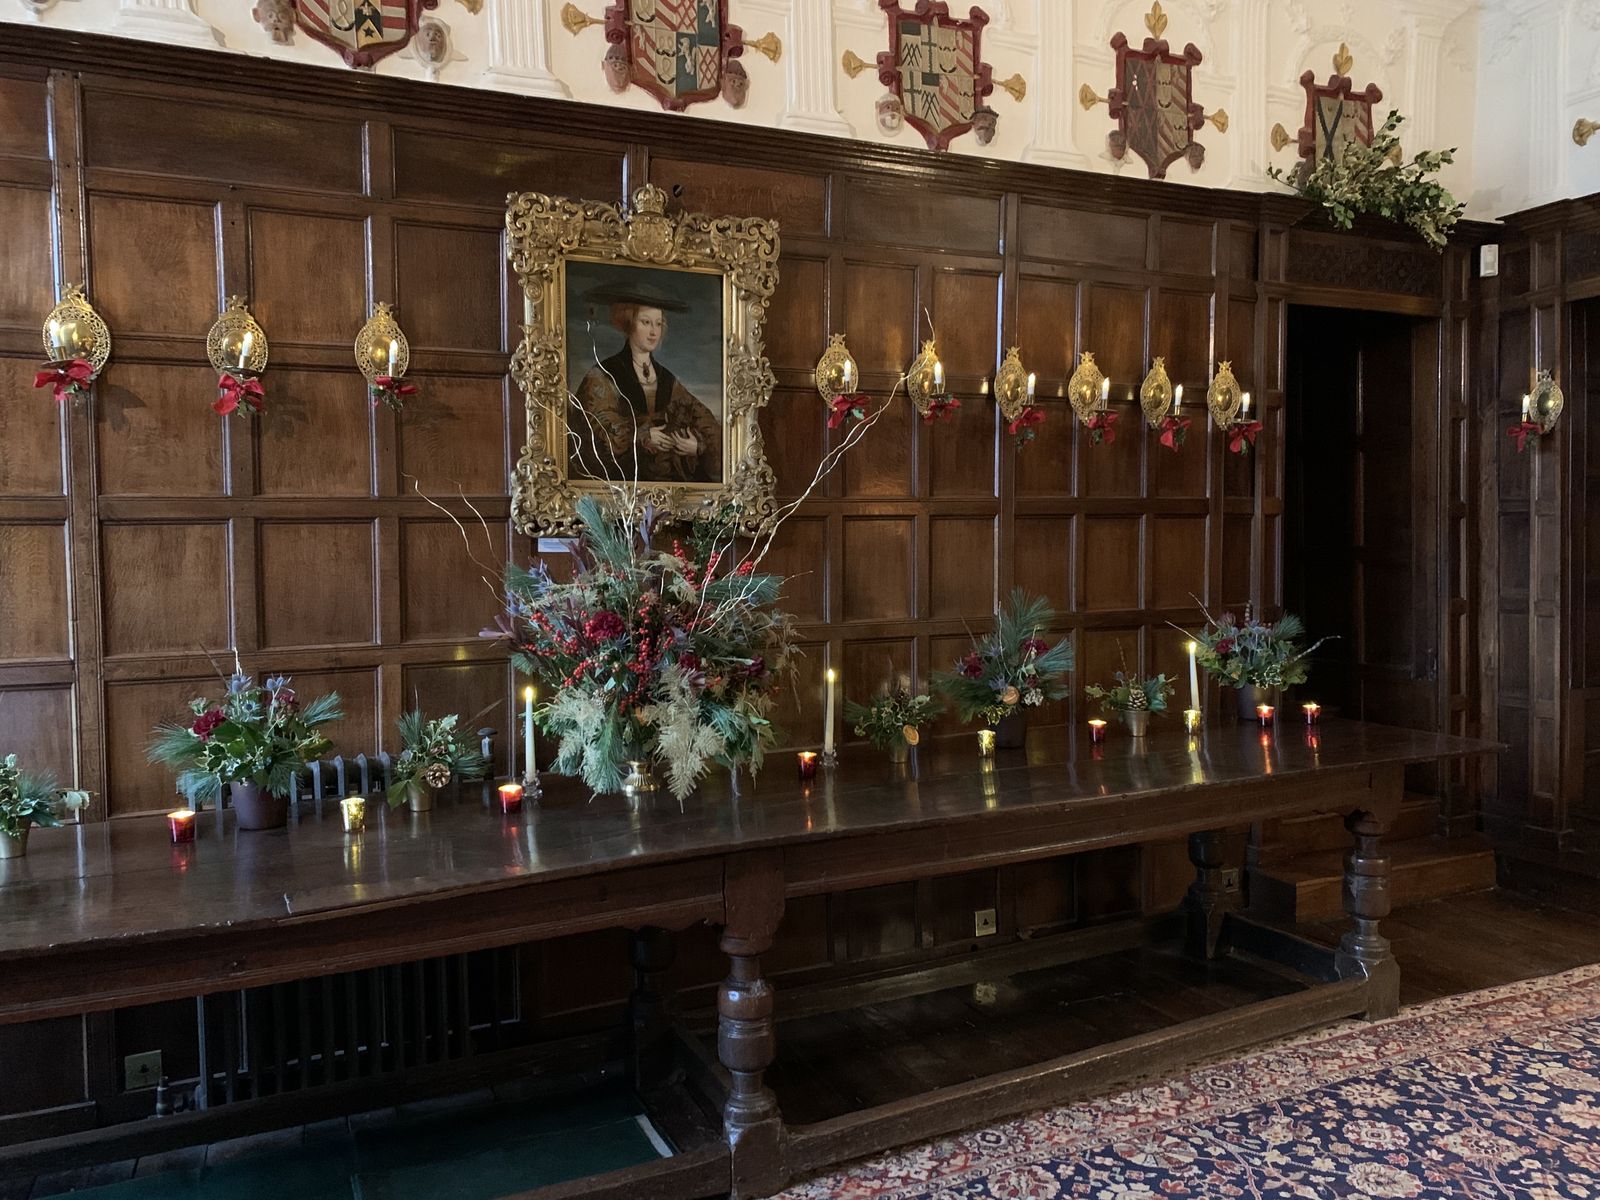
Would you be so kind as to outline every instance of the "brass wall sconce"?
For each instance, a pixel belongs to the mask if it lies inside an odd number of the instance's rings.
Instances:
[[[830,336],[829,344],[818,361],[815,370],[815,382],[819,395],[831,406],[839,397],[855,394],[859,385],[860,376],[858,367],[847,346],[844,333],[835,333]]]
[[[1243,392],[1231,370],[1231,362],[1221,360],[1207,390],[1206,401],[1213,421],[1219,428],[1226,429],[1249,419],[1249,404],[1248,393]]]
[[[961,403],[947,395],[943,365],[938,356],[934,337],[924,341],[921,352],[908,369],[905,377],[907,392],[915,408],[926,422],[950,415]]]
[[[994,392],[1001,415],[1010,433],[1025,442],[1034,438],[1033,426],[1043,422],[1043,412],[1034,405],[1037,382],[1036,374],[1025,370],[1018,347],[1012,347],[1008,351],[994,382]]]
[[[263,406],[264,394],[259,379],[266,369],[269,359],[269,348],[266,335],[249,310],[243,297],[229,297],[226,307],[208,331],[206,346],[209,361],[219,375],[219,396],[212,406],[221,416],[247,408],[259,414]]]
[[[71,284],[47,316],[41,331],[46,358],[44,368],[36,376],[35,387],[52,386],[56,401],[86,395],[90,386],[103,370],[110,357],[112,343],[108,327],[86,298],[81,285]]]
[[[370,318],[358,334],[354,344],[355,362],[368,383],[369,395],[374,407],[380,402],[397,411],[402,410],[406,398],[416,393],[416,386],[401,383],[409,367],[409,343],[394,317],[392,306],[387,302],[379,302]]]
[[[1118,416],[1108,409],[1111,382],[1101,371],[1096,363],[1092,352],[1084,351],[1080,356],[1079,364],[1068,381],[1067,396],[1077,418],[1088,430],[1091,442],[1096,445],[1114,440],[1114,427]]]
[[[1509,428],[1506,433],[1515,441],[1518,453],[1524,452],[1528,437],[1541,437],[1553,430],[1564,406],[1564,395],[1549,370],[1538,370],[1535,375],[1529,392],[1522,396],[1520,421]]]
[[[1157,356],[1140,387],[1139,397],[1142,411],[1149,426],[1160,431],[1160,443],[1176,452],[1184,443],[1192,420],[1181,414],[1183,386],[1172,384],[1165,369],[1164,358]]]

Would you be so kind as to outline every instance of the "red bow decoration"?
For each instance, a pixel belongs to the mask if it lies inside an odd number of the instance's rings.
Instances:
[[[1507,435],[1516,441],[1516,451],[1520,454],[1524,452],[1527,440],[1530,436],[1537,437],[1543,433],[1541,427],[1537,422],[1529,421],[1522,421],[1507,428]]]
[[[1118,419],[1118,414],[1110,411],[1096,413],[1087,420],[1086,424],[1091,442],[1096,445],[1113,443],[1115,436],[1115,425]]]
[[[1008,433],[1019,438],[1019,444],[1032,440],[1036,435],[1033,427],[1044,423],[1046,412],[1037,406],[1031,404],[1024,407],[1017,417],[1008,424]]]
[[[1248,421],[1231,426],[1228,431],[1228,450],[1233,453],[1244,454],[1246,443],[1253,448],[1257,436],[1263,427],[1261,421]]]
[[[419,389],[416,385],[401,383],[398,378],[388,375],[374,377],[370,391],[374,409],[381,401],[397,411],[403,408],[405,398],[417,394]]]
[[[961,409],[961,403],[958,398],[947,396],[932,398],[929,403],[929,408],[922,418],[925,423],[941,420],[954,416],[957,410]]]
[[[219,379],[219,394],[211,407],[220,415],[227,415],[236,411],[242,403],[255,413],[260,413],[264,405],[264,389],[258,380],[253,379],[241,380],[228,373],[223,373]]]
[[[53,367],[36,373],[34,387],[39,388],[53,386],[54,399],[60,404],[66,397],[85,394],[94,377],[94,367],[87,361],[77,357],[62,367]]]
[[[1190,418],[1174,416],[1168,416],[1163,421],[1161,427],[1160,443],[1176,452],[1184,443],[1191,422]]]
[[[862,420],[865,416],[865,407],[870,397],[861,393],[835,396],[830,402],[831,411],[827,423],[827,428],[836,429],[847,420]]]

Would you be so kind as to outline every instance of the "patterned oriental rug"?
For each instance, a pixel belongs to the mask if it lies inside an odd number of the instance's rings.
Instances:
[[[1351,1022],[1114,1096],[1043,1112],[864,1162],[782,1193],[791,1200],[955,1200],[1168,1200],[1221,1197],[1274,1200],[1327,1197],[1502,1200],[1600,1199],[1600,969],[1599,965],[1424,1004],[1376,1025]]]

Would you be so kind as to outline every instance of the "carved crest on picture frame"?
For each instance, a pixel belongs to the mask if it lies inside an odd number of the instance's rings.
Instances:
[[[372,67],[378,60],[407,46],[416,34],[423,12],[437,7],[438,0],[293,0],[295,26],[310,37],[339,53],[349,67]]]
[[[776,383],[763,343],[763,323],[778,277],[779,234],[769,218],[668,214],[666,192],[647,183],[622,207],[524,192],[510,197],[507,214],[509,256],[524,290],[524,335],[510,366],[526,402],[526,440],[513,480],[512,515],[517,527],[530,535],[574,532],[576,503],[584,494],[597,495],[614,511],[650,509],[667,520],[690,520],[732,504],[745,531],[761,530],[777,514],[774,474],[767,461],[758,418]]]

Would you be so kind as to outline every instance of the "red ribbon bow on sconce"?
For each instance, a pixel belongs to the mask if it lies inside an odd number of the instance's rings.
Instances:
[[[1257,436],[1263,428],[1261,421],[1249,421],[1230,426],[1228,430],[1228,452],[1239,454],[1245,453],[1246,445],[1253,447]]]
[[[865,407],[869,399],[867,395],[860,393],[835,396],[830,402],[830,415],[827,422],[827,429],[835,429],[848,420],[862,420],[865,416]]]
[[[1113,443],[1115,438],[1115,427],[1119,414],[1109,411],[1094,413],[1085,423],[1091,443],[1096,445]]]
[[[68,396],[76,396],[86,393],[94,377],[94,367],[87,361],[78,357],[62,367],[56,367],[36,372],[34,388],[52,386],[55,401],[61,403]]]
[[[961,407],[961,402],[957,398],[949,396],[933,397],[929,403],[929,410],[921,416],[924,423],[930,423],[952,417]]]
[[[1184,444],[1188,430],[1191,424],[1191,418],[1176,416],[1169,416],[1164,418],[1161,425],[1160,444],[1169,448],[1176,452]]]
[[[1522,421],[1507,428],[1507,436],[1515,440],[1517,453],[1524,453],[1528,437],[1540,437],[1542,433],[1541,427],[1537,422],[1529,421]]]
[[[1029,404],[1008,425],[1008,432],[1018,438],[1020,445],[1032,440],[1036,435],[1034,427],[1043,423],[1046,418],[1045,412],[1037,406]]]
[[[403,407],[405,399],[416,394],[419,390],[416,385],[401,383],[398,378],[388,375],[382,375],[374,378],[370,388],[373,408],[381,402],[398,411]]]
[[[228,373],[223,373],[219,379],[219,395],[212,405],[214,411],[220,415],[227,415],[236,411],[242,403],[255,413],[261,413],[264,405],[264,390],[259,381],[254,379],[240,380]]]

